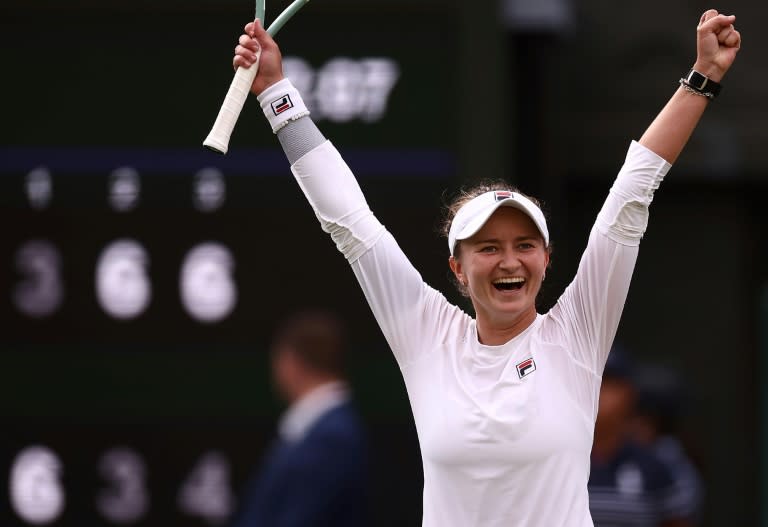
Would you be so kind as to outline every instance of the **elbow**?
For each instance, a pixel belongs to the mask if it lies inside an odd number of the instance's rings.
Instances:
[[[646,230],[648,222],[649,214],[648,204],[640,201],[626,201],[613,218],[606,218],[602,213],[599,219],[605,233],[612,239],[619,243],[626,245],[638,245]]]

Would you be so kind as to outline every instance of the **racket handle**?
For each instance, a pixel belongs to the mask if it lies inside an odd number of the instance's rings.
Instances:
[[[228,149],[229,140],[240,113],[247,98],[252,84],[258,72],[260,52],[258,52],[256,61],[250,68],[246,69],[241,67],[236,70],[235,74],[215,122],[209,134],[203,143],[204,146],[213,151],[224,155]]]

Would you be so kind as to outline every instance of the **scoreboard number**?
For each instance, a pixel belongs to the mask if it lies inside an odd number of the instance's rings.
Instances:
[[[25,179],[26,192],[29,204],[33,209],[40,210],[45,209],[50,203],[52,196],[52,189],[53,185],[50,171],[47,167],[39,166],[29,172]]]
[[[234,257],[226,247],[217,243],[210,242],[198,245],[189,251],[185,258],[181,268],[180,281],[180,288],[182,303],[189,314],[199,322],[210,323],[219,321],[227,317],[234,309],[237,299],[237,289],[233,279]]]
[[[135,208],[139,202],[141,190],[141,181],[137,170],[132,167],[125,166],[114,169],[110,175],[109,192],[109,202],[113,209],[119,212],[126,212]]]
[[[124,524],[138,522],[146,513],[149,506],[149,497],[145,486],[146,470],[144,462],[139,454],[132,449],[125,447],[115,447],[104,453],[99,464],[99,470],[103,478],[108,482],[109,486],[101,491],[97,498],[96,507],[103,517],[115,523]]]
[[[64,289],[61,277],[61,259],[58,249],[50,242],[46,240],[30,240],[22,245],[17,251],[15,257],[16,268],[23,278],[16,286],[13,292],[13,301],[17,309],[22,313],[33,318],[42,318],[53,314],[59,307],[63,299]]]
[[[230,465],[228,460],[221,452],[213,450],[205,453],[196,464],[180,488],[177,501],[179,509],[188,516],[202,518],[212,525],[217,525],[226,521],[234,511],[235,501],[230,485]]]
[[[10,475],[10,499],[13,512],[26,525],[47,525],[59,521],[65,516],[66,494],[61,478],[64,467],[58,455],[46,446],[34,445],[25,448],[18,453],[13,462]],[[107,449],[99,458],[96,468],[104,486],[95,493],[95,508],[101,518],[115,525],[129,525],[147,520],[150,510],[150,496],[147,485],[148,473],[146,464],[141,454],[133,448],[122,445]],[[199,519],[212,526],[224,524],[235,512],[236,500],[232,489],[230,461],[224,453],[218,450],[209,450],[203,452],[179,486],[176,498],[176,509],[186,517]]]
[[[65,505],[65,493],[60,480],[62,469],[62,464],[58,456],[47,447],[36,445],[22,450],[16,457],[11,468],[10,485],[10,495],[12,507],[17,515],[26,522],[33,525],[46,525],[58,519],[62,513]]]
[[[291,56],[283,58],[283,67],[286,75],[301,93],[315,121],[326,120],[336,123],[344,123],[356,120],[368,123],[377,122],[384,118],[391,93],[400,78],[400,68],[394,59],[382,57],[369,57],[358,59],[335,57],[316,70],[303,58]]]
[[[132,239],[120,239],[112,243],[105,248],[98,259],[96,270],[96,291],[99,304],[109,315],[119,319],[133,319],[145,311],[151,301],[151,285],[147,272],[149,261],[147,252],[142,245]]]
[[[224,177],[222,173],[218,168],[212,167],[207,167],[199,170],[195,175],[194,180],[193,202],[196,209],[201,212],[213,212],[219,209],[223,204],[226,198],[226,185]]]
[[[228,317],[235,309],[238,297],[237,285],[234,278],[235,258],[230,249],[220,243],[211,241],[198,244],[191,248],[182,261],[179,276],[179,289],[181,304],[190,317],[201,323],[216,323]],[[132,239],[118,239],[108,244],[100,253],[95,270],[95,287],[98,304],[111,317],[122,320],[134,319],[146,311],[152,299],[152,285],[149,274],[150,257],[143,245]],[[31,240],[22,244],[15,254],[16,267],[21,278],[13,290],[13,304],[19,312],[31,318],[43,318],[54,314],[62,304],[65,291],[60,253],[56,246],[47,240]]]

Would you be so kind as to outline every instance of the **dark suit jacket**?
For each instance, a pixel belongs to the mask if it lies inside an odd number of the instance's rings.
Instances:
[[[268,451],[262,469],[250,483],[242,500],[233,527],[363,527],[368,524],[365,514],[367,510],[367,456],[362,426],[351,404],[346,402],[329,410],[316,421],[300,441],[291,444],[278,439]]]

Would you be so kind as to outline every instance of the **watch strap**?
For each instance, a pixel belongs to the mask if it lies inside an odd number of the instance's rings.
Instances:
[[[722,88],[721,84],[712,80],[694,69],[691,69],[680,81],[680,83],[700,94],[712,99],[718,96]]]

